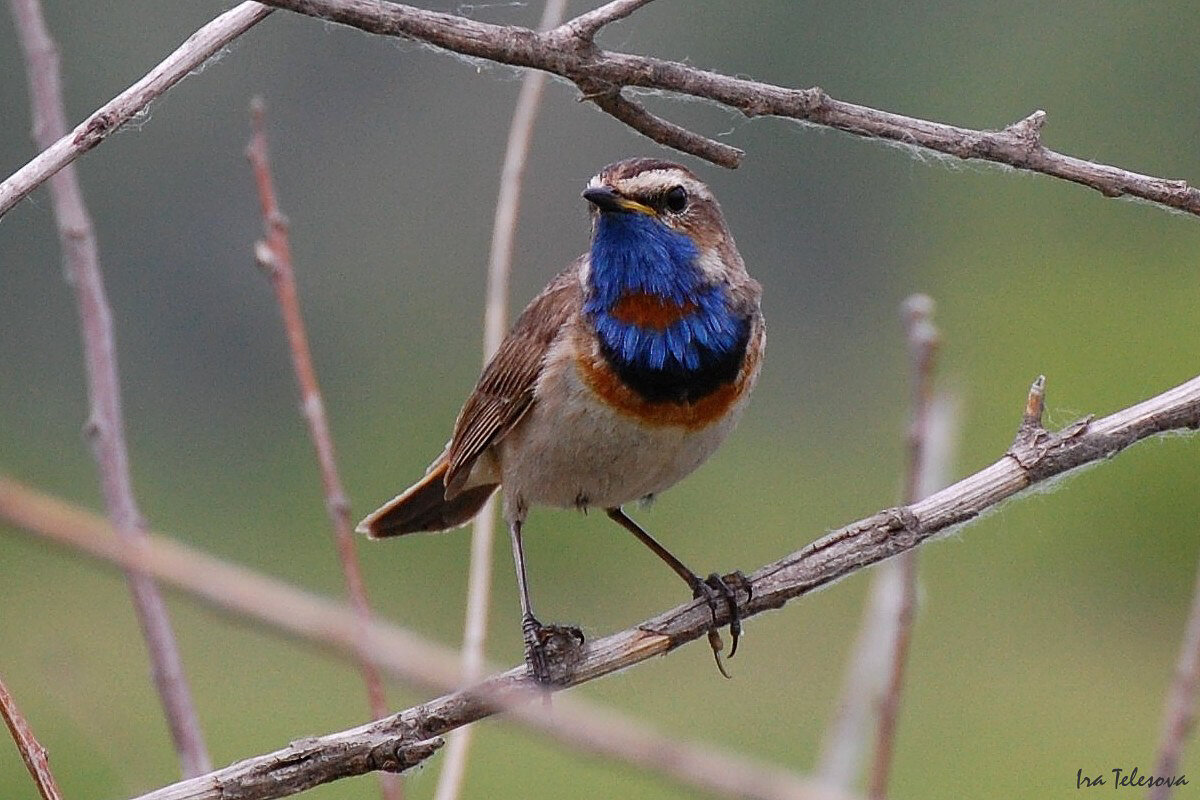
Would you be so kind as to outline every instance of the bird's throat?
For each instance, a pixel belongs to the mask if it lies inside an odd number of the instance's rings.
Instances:
[[[726,285],[711,282],[698,265],[699,250],[689,237],[668,228],[653,217],[639,213],[603,214],[598,221],[592,245],[585,311],[595,329],[605,359],[623,382],[650,402],[692,403],[737,378],[749,336],[749,319],[730,310]]]

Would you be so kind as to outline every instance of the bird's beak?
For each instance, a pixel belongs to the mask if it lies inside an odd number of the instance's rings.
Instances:
[[[592,204],[602,212],[639,212],[654,215],[655,211],[650,207],[636,201],[624,197],[611,188],[606,186],[600,187],[589,187],[582,194],[583,198]]]

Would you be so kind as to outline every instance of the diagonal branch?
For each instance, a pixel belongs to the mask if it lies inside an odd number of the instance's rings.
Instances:
[[[146,529],[134,496],[122,414],[114,332],[92,223],[74,170],[72,166],[56,176],[50,185],[53,208],[68,278],[76,298],[83,344],[90,412],[85,428],[98,469],[105,504],[115,530],[129,548],[145,539]],[[185,777],[205,772],[212,768],[166,607],[153,579],[134,570],[125,573],[137,619],[148,649],[152,676]],[[38,0],[12,0],[12,7],[29,77],[34,136],[39,147],[48,147],[65,132],[66,126],[57,48],[46,27]]]
[[[48,141],[39,140],[40,154],[0,184],[0,217],[6,213],[21,200],[56,173],[107,138],[164,93],[240,35],[271,13],[272,9],[255,2],[243,2],[199,29],[171,54],[141,79],[94,112],[67,134],[57,133]]]
[[[0,679],[0,715],[4,720],[15,742],[25,764],[43,800],[62,800],[62,795],[50,767],[46,751],[38,741],[24,716],[20,711],[4,683]]]
[[[757,570],[747,578],[751,592],[737,601],[743,618],[770,610],[868,566],[907,551],[974,518],[1033,485],[1112,456],[1144,438],[1172,431],[1200,429],[1200,376],[1151,399],[1097,420],[1086,418],[1054,433],[1043,427],[1044,379],[1040,377],[1031,387],[1021,425],[1010,449],[994,464],[918,502],[884,510],[824,536],[804,548]],[[250,759],[223,770],[150,793],[137,800],[217,800],[232,782],[248,777],[254,788],[236,796],[258,800],[291,795],[296,778],[329,780],[342,776],[329,769],[329,759],[338,757],[344,774],[361,774],[363,770],[399,768],[427,755],[432,741],[452,730],[496,713],[499,708],[529,723],[561,715],[538,713],[543,704],[515,707],[520,701],[542,696],[524,664],[467,689],[445,695],[387,719],[349,731],[293,744],[281,751]],[[556,690],[577,685],[645,661],[706,635],[714,624],[705,601],[692,601],[618,633],[591,642],[558,667]],[[716,625],[728,624],[728,609],[718,609]]]
[[[37,492],[0,476],[0,518],[26,531],[108,563],[150,574],[240,623],[253,622],[353,660],[362,648],[387,675],[432,692],[452,691],[462,685],[461,658],[452,651],[406,629],[373,618],[362,636],[352,609],[238,565],[229,564],[164,536],[153,536],[134,551],[122,546],[105,520],[85,510]],[[813,793],[811,783],[792,773],[698,743],[674,740],[637,721],[578,698],[562,697],[555,699],[554,714],[507,718],[545,735],[550,741],[599,757],[615,759],[709,795],[733,798],[755,797],[763,800],[846,799],[837,795]],[[484,664],[484,670],[495,671],[494,665]]]
[[[349,504],[339,476],[332,436],[303,320],[291,254],[287,221],[279,207],[270,163],[263,101],[256,97],[251,104],[252,138],[246,150],[258,193],[264,222],[265,238],[256,243],[256,260],[267,276],[276,295],[301,396],[301,407],[315,448],[329,516],[333,527],[334,541],[345,580],[348,598],[357,618],[359,634],[370,624],[371,612],[353,538]],[[389,709],[381,675],[360,647],[358,666],[366,686],[371,719],[380,719],[388,714]],[[402,800],[403,788],[397,779],[382,775],[382,794],[385,800]]]

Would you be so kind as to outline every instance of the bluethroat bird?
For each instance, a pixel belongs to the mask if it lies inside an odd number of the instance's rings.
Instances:
[[[728,605],[734,654],[740,630],[736,590],[749,587],[739,573],[701,579],[625,514],[621,506],[659,494],[692,472],[714,452],[740,417],[759,372],[766,334],[760,309],[761,285],[748,275],[715,197],[688,169],[670,162],[640,157],[611,164],[590,180],[582,196],[590,204],[592,227],[591,249],[554,278],[520,315],[459,413],[450,442],[417,483],[364,519],[357,529],[373,538],[455,528],[472,519],[495,489],[501,488],[519,584],[526,663],[538,682],[551,682],[551,654],[566,637],[583,642],[579,629],[540,624],[530,603],[522,538],[523,524],[532,505],[582,509],[597,506],[666,562],[711,609],[715,626],[719,601]],[[716,627],[709,637],[722,672]]]

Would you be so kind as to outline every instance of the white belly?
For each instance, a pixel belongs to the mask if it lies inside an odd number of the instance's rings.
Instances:
[[[552,356],[539,382],[533,409],[497,446],[503,491],[511,514],[521,515],[530,505],[614,507],[663,491],[692,472],[717,449],[740,416],[745,397],[723,418],[701,429],[664,425],[650,426],[599,401],[581,381],[572,359]]]

